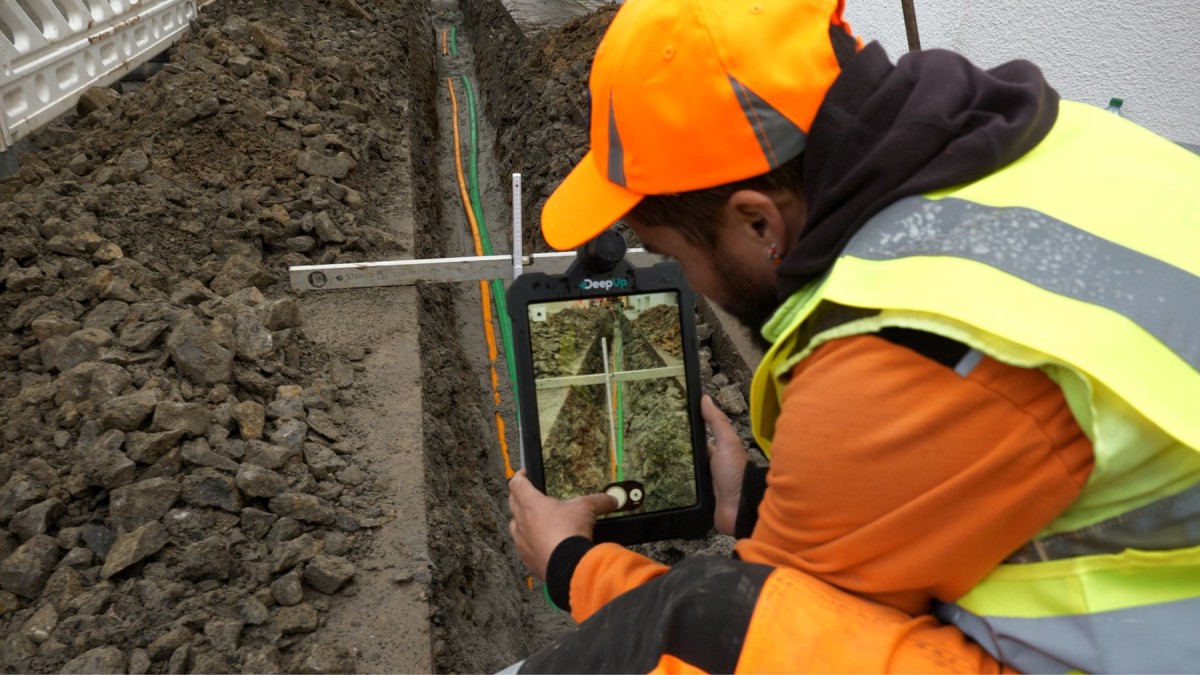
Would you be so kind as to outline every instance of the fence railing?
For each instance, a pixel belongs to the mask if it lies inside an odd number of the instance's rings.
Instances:
[[[82,93],[91,87],[110,84],[162,51],[178,40],[196,14],[196,0],[0,0],[0,152],[73,107]]]

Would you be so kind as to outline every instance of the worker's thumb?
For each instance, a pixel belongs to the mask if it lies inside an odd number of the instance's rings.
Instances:
[[[618,502],[613,496],[603,493],[596,493],[582,496],[578,498],[583,501],[594,516],[602,516],[614,512],[618,507]]]
[[[515,496],[528,494],[529,490],[538,491],[528,479],[525,469],[521,469],[516,472],[509,481],[509,491]]]

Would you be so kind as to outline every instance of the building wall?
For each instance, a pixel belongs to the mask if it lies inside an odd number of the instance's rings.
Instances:
[[[1200,0],[1119,1],[1115,0],[1059,0],[1050,3],[1031,0],[987,0],[979,3],[960,0],[914,0],[922,49],[946,48],[963,54],[982,67],[991,67],[1016,58],[1025,58],[1040,66],[1053,86],[1066,98],[1103,106],[1113,97],[1124,98],[1123,114],[1131,120],[1177,142],[1200,147]],[[846,17],[863,41],[879,40],[894,61],[908,49],[900,0],[847,0]]]

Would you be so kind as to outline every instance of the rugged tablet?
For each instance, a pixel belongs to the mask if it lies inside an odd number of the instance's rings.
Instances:
[[[625,249],[620,237],[611,231],[582,249],[571,267],[562,275],[524,274],[506,292],[512,321],[523,446],[522,462],[531,481],[546,494],[563,500],[587,493],[608,492],[618,499],[619,510],[597,522],[594,539],[628,544],[672,538],[703,538],[712,527],[713,500],[708,468],[704,426],[699,410],[700,391],[698,352],[694,318],[694,296],[676,262],[663,262],[647,268],[636,268],[623,259]]]

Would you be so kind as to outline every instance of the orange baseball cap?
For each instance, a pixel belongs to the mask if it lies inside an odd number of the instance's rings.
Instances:
[[[843,18],[844,0],[629,0],[617,13],[596,51],[589,83],[592,105],[590,128],[591,149],[552,194],[542,210],[543,237],[553,248],[566,251],[587,242],[630,211],[646,195],[669,194],[711,187],[763,174],[803,152],[811,124],[827,91],[840,72],[829,34],[832,25],[853,34]]]

